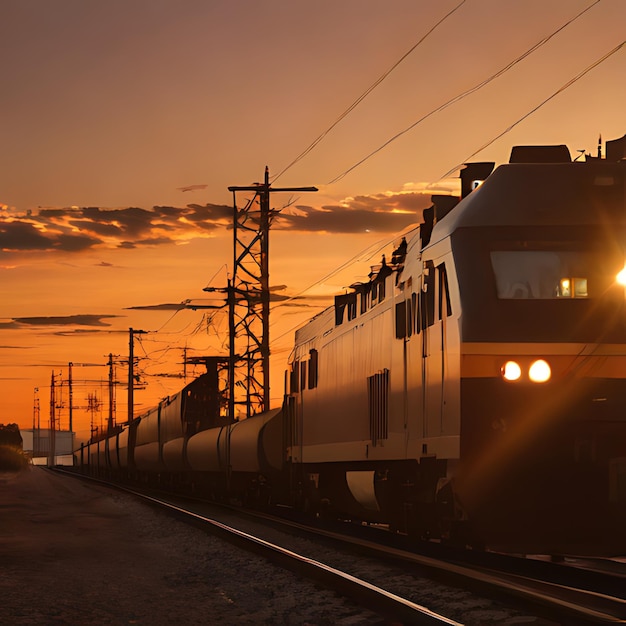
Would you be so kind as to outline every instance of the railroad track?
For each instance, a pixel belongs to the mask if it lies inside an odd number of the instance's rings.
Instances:
[[[464,550],[432,542],[418,542],[407,537],[362,526],[349,525],[349,530],[342,530],[340,525],[331,524],[331,529],[315,527],[291,521],[282,521],[311,532],[352,544],[361,551],[365,551],[380,558],[391,559],[420,568],[430,569],[439,579],[452,580],[463,586],[491,596],[497,596],[506,601],[519,601],[522,606],[533,606],[538,614],[565,624],[615,624],[626,623],[626,562],[622,560],[578,557],[564,557],[554,562],[543,557],[524,557],[484,551]]]
[[[312,534],[345,550],[349,549],[381,561],[398,564],[405,574],[411,572],[418,577],[428,577],[519,608],[557,624],[613,624],[626,623],[626,601],[624,597],[624,570],[598,572],[584,566],[579,560],[574,568],[567,565],[486,553],[475,553],[444,548],[435,544],[425,544],[421,554],[409,550],[401,537],[391,535],[393,545],[381,544],[379,533],[374,537],[358,537],[326,528],[319,528],[273,516],[245,513],[261,523],[281,526],[289,533]],[[123,488],[127,492],[241,546],[301,575],[313,579],[381,615],[384,619],[409,624],[454,624],[458,622],[406,597],[401,593],[395,593],[355,575],[257,535],[256,531],[245,531],[237,521],[224,524],[215,506],[178,497]],[[229,515],[241,518],[243,511],[229,509]]]

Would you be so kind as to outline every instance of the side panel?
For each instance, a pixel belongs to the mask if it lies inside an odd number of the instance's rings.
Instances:
[[[109,467],[114,470],[119,469],[117,435],[115,435],[106,439],[107,449],[107,454]]]
[[[164,468],[160,462],[159,447],[159,442],[154,442],[136,446],[134,452],[135,467],[141,471],[162,471]]]
[[[108,467],[106,449],[106,444],[105,440],[101,440],[97,442],[98,450],[97,454],[98,460],[98,465],[100,469],[104,469]]]
[[[233,472],[251,472],[262,473],[268,469],[266,463],[263,442],[267,449],[271,450],[270,430],[267,437],[264,436],[264,430],[267,424],[280,413],[280,408],[267,413],[246,419],[230,426],[230,464]]]
[[[184,437],[180,437],[169,441],[163,445],[162,455],[163,457],[163,464],[167,470],[175,472],[182,471],[186,469],[184,461]]]
[[[119,464],[120,468],[128,468],[129,464],[128,459],[128,449],[129,429],[127,428],[118,434],[118,454]]]
[[[212,472],[225,471],[227,468],[227,452],[226,448],[227,432],[227,427],[222,427],[205,430],[198,433],[189,439],[187,446],[187,460],[191,468],[196,471],[207,471]]]
[[[138,446],[149,443],[156,442],[159,440],[160,407],[153,409],[145,415],[143,415],[137,427],[136,444]]]
[[[184,436],[183,426],[181,417],[182,411],[182,402],[183,392],[181,392],[161,402],[160,432],[161,444]]]

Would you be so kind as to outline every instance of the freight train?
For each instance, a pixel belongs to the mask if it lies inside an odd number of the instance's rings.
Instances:
[[[119,431],[76,452],[82,471],[172,483],[218,497],[235,497],[247,502],[286,504],[320,515],[378,524],[415,536],[525,553],[626,555],[626,137],[606,143],[605,154],[573,160],[566,145],[513,147],[508,164],[469,163],[461,171],[461,197],[433,196],[433,206],[423,212],[423,223],[372,271],[367,281],[355,283],[327,309],[296,330],[282,408],[233,423],[220,416],[214,369]]]

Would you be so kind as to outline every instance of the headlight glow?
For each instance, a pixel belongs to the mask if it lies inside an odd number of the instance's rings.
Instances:
[[[503,378],[508,381],[516,381],[520,379],[521,375],[521,369],[518,363],[514,361],[508,361],[501,367],[501,373]]]
[[[534,382],[539,383],[547,382],[551,377],[551,369],[548,363],[544,360],[540,359],[533,362],[530,367],[529,372],[529,376],[530,380]]]
[[[616,279],[617,283],[623,286],[626,286],[626,267],[624,267],[617,275]]]

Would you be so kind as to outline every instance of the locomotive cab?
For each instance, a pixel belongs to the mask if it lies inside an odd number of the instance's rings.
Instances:
[[[455,479],[456,493],[465,510],[492,546],[524,545],[550,552],[582,552],[603,542],[608,553],[626,549],[619,527],[625,520],[626,494],[623,478],[626,466],[626,302],[623,281],[626,239],[625,164],[595,161],[583,163],[517,163],[501,167],[434,230],[433,237],[451,238],[461,301],[461,442],[459,471]]]

